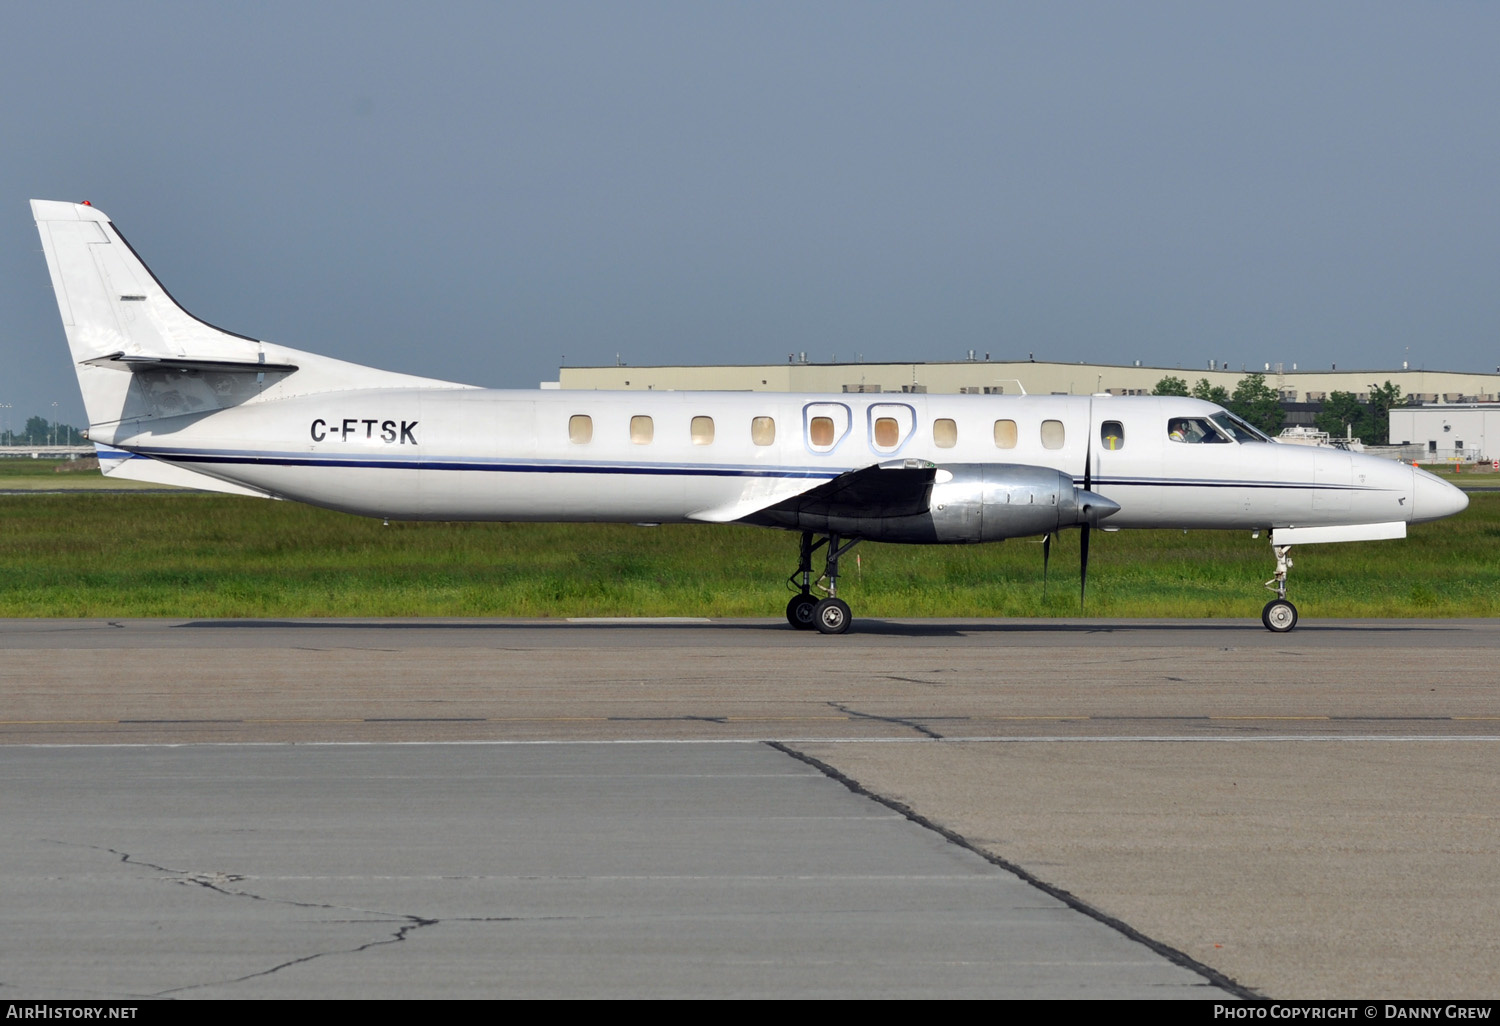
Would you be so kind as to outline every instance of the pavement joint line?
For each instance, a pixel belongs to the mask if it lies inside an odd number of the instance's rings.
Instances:
[[[1144,933],[1122,920],[1085,901],[1070,891],[1042,879],[1020,865],[978,845],[962,835],[919,813],[909,806],[895,799],[871,790],[831,765],[788,745],[773,743],[769,747],[813,769],[857,795],[867,798],[903,817],[918,827],[935,833],[950,843],[1011,874],[1076,911],[1140,944],[1176,965],[1200,976],[1208,983],[1242,999],[1253,1000],[1261,999],[1262,995],[1215,968],[1194,958],[1183,951]]]
[[[712,619],[705,617],[667,617],[571,617],[565,618],[566,622],[574,624],[593,624],[597,625],[620,624],[647,625],[652,624],[683,624],[712,623]]]
[[[1059,737],[998,736],[894,737],[757,737],[713,738],[489,739],[398,741],[363,740],[353,741],[196,741],[158,742],[26,742],[0,745],[0,748],[45,749],[183,748],[196,747],[402,747],[650,745],[800,745],[899,744],[903,745],[1112,743],[1117,744],[1279,743],[1399,742],[1403,743],[1500,742],[1500,735],[1335,735],[1201,736],[1119,735]]]
[[[236,718],[215,718],[193,719],[161,718],[142,718],[140,719],[121,719],[115,722],[121,725],[206,725],[243,724],[244,720]]]
[[[287,717],[283,718],[259,717],[74,719],[0,720],[0,726],[177,725],[243,724],[248,725],[323,724],[487,723],[500,724],[531,723],[599,723],[644,721],[676,721],[732,723],[850,722],[856,720],[876,720],[909,727],[919,720],[923,723],[964,723],[984,722],[1003,723],[1241,722],[1403,723],[1500,722],[1500,716],[1246,715],[1079,715],[921,716],[903,718],[851,711],[841,714],[774,716],[695,714],[667,716],[544,716],[522,717],[486,716]]]

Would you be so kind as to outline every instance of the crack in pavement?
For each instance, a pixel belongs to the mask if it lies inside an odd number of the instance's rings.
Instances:
[[[106,852],[119,857],[121,863],[154,871],[174,878],[172,882],[185,886],[196,886],[227,897],[242,898],[274,904],[327,911],[353,912],[404,921],[391,935],[352,947],[310,953],[240,977],[186,985],[151,993],[148,997],[163,997],[206,987],[238,983],[270,975],[287,968],[333,955],[352,955],[383,946],[404,942],[411,933],[419,929],[446,923],[527,922],[579,917],[542,916],[538,917],[507,916],[438,918],[331,904],[270,897],[230,886],[248,879],[242,874],[180,870],[150,862],[115,848],[47,839],[47,843]],[[381,922],[380,920],[342,919],[328,922],[350,924]]]
[[[837,702],[827,702],[829,706],[855,719],[865,719],[894,724],[913,730],[931,739],[943,739],[943,735],[915,721],[896,717],[882,716],[859,711]]]

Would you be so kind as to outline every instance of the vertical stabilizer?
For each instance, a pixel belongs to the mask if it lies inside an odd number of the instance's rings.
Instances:
[[[209,413],[243,404],[345,389],[380,388],[468,388],[456,383],[381,370],[260,341],[215,327],[186,312],[169,294],[103,212],[87,204],[32,199],[31,203],[94,439],[119,446],[148,421]]]
[[[131,399],[135,376],[125,361],[209,360],[249,364],[264,359],[260,342],[210,326],[180,308],[102,212],[86,204],[33,200],[31,204],[91,425],[113,423],[133,414],[150,416],[150,406]]]

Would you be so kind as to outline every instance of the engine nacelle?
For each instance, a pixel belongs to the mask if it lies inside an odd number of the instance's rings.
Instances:
[[[956,464],[937,467],[925,511],[882,516],[877,508],[855,515],[806,510],[786,511],[772,520],[766,515],[757,520],[800,530],[897,543],[976,543],[1045,534],[1085,524],[1094,525],[1121,508],[1115,502],[1076,486],[1069,475],[1047,468],[1025,465],[997,464]]]
[[[987,464],[940,466],[935,480],[927,516],[931,519],[934,542],[983,542],[1044,534],[1094,521],[1119,509],[1118,505],[1076,487],[1071,476],[1051,469],[1025,465]]]

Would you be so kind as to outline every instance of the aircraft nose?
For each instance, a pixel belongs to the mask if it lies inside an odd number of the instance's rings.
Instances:
[[[1121,509],[1119,504],[1094,492],[1078,489],[1075,498],[1078,510],[1077,522],[1096,526],[1099,521],[1116,513]]]
[[[1427,522],[1450,516],[1463,511],[1469,504],[1468,496],[1458,488],[1419,468],[1413,466],[1413,505],[1411,522]]]

